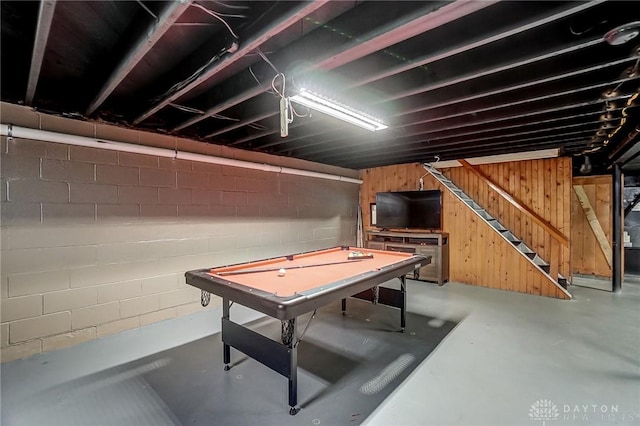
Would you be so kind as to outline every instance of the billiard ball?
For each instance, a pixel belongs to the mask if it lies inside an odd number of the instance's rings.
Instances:
[[[279,276],[284,276],[286,274],[286,270],[283,268],[279,269],[278,277]]]

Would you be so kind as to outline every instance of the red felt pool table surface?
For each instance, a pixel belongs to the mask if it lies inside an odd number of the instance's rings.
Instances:
[[[323,285],[337,282],[370,271],[374,271],[410,258],[414,255],[408,253],[383,251],[350,247],[336,247],[329,249],[299,254],[288,257],[276,258],[210,269],[209,274],[222,278],[230,282],[266,292],[282,297],[291,296],[295,294],[314,289],[322,290]],[[374,258],[352,260],[348,260],[348,256],[351,251],[362,252],[372,254]],[[264,269],[271,269],[266,271],[243,273],[236,273],[255,269],[259,270]],[[279,275],[279,268],[283,268],[287,271],[283,277]],[[323,266],[311,266],[323,264],[331,264]]]

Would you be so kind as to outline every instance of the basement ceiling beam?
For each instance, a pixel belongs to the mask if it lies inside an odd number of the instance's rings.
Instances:
[[[447,4],[439,9],[405,23],[379,35],[364,41],[355,39],[349,48],[337,54],[329,56],[316,64],[316,68],[327,69],[333,69],[354,61],[363,57],[431,30],[461,18],[497,3],[499,0],[475,1],[460,0]]]
[[[43,60],[55,9],[56,4],[56,0],[43,0],[40,4],[38,19],[30,68],[26,94],[25,99],[25,104],[31,106],[33,101],[38,83]]]
[[[415,95],[439,89],[490,75],[549,59],[597,45],[605,41],[601,36],[593,39],[557,50],[539,55],[530,57],[494,67],[482,70],[432,84],[410,89],[399,93],[384,100],[383,102],[390,102],[390,101]],[[407,113],[403,112],[396,115],[399,116]]]
[[[464,102],[497,94],[502,94],[508,92],[548,83],[603,69],[609,67],[632,61],[637,60],[638,56],[631,56],[631,57],[609,62],[602,64],[573,71],[507,87],[485,92],[462,98],[455,99],[437,104],[418,107],[406,110],[395,115],[400,116]],[[545,19],[534,22],[540,25],[571,14],[567,11]],[[419,64],[424,64],[455,55],[453,54],[459,53],[458,48],[441,54],[432,61],[424,62],[419,62]],[[602,3],[602,0],[599,0],[571,9],[572,13],[576,13],[584,9],[588,5],[590,7]],[[368,82],[378,80],[375,74],[372,78],[358,81],[353,87],[358,86]],[[270,134],[264,132],[255,135],[254,139],[277,133],[280,129],[273,129]],[[414,62],[407,65],[400,66],[409,69],[418,65]],[[274,146],[288,142],[284,139],[267,146]],[[396,96],[380,101],[383,103],[400,98]],[[437,83],[426,90],[427,91],[441,88]],[[477,42],[464,47],[478,47],[474,44],[482,45]],[[388,74],[379,78],[394,75],[386,72],[377,75]],[[501,34],[510,34],[512,30]],[[412,96],[414,93],[410,93],[406,96]],[[531,24],[532,28],[538,25]],[[250,136],[245,142],[252,139]]]
[[[547,24],[583,11],[604,2],[606,0],[598,0],[589,2],[581,3],[577,6],[571,8],[551,15],[510,29],[454,48],[445,50],[430,56],[423,57],[409,63],[400,65],[376,74],[364,78],[355,83],[354,87],[363,85],[426,65],[444,59],[457,55],[494,42],[499,41],[518,34]]]
[[[301,6],[296,8],[264,31],[245,43],[234,53],[225,57],[224,59],[218,62],[189,84],[158,103],[135,119],[132,124],[138,124],[169,104],[220,72],[224,70],[248,54],[253,52],[263,44],[273,37],[274,37],[331,1],[329,0],[315,0],[311,2],[305,2]]]
[[[141,37],[133,43],[130,49],[124,56],[103,85],[94,99],[87,108],[86,115],[91,115],[110,95],[122,81],[164,35],[186,10],[190,7],[192,0],[174,0],[168,4],[155,20],[149,24]]]
[[[323,59],[313,64],[311,68],[330,70],[378,51],[467,15],[495,3],[496,0],[485,1],[481,2],[464,0],[451,3],[437,10],[406,22],[395,23],[396,26],[380,34],[371,34],[367,37],[362,37],[355,41],[342,51],[328,55]],[[224,103],[213,106],[203,114],[188,120],[177,126],[174,131],[183,129],[193,125],[211,116],[236,105],[260,94],[267,90],[267,88],[259,87],[243,93]]]

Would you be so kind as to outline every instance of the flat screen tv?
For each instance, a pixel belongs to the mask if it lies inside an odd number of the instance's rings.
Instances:
[[[440,190],[425,190],[422,191],[380,192],[376,194],[376,221],[375,226],[385,228],[426,229],[438,230],[442,229],[442,195]]]

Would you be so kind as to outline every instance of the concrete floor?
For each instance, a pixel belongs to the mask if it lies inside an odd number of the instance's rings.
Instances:
[[[621,295],[580,287],[571,287],[574,300],[564,301],[450,283],[442,287],[408,280],[409,311],[458,323],[455,329],[362,424],[371,425],[640,425],[640,282],[625,281]],[[2,365],[2,424],[30,424],[19,421],[21,414],[38,410],[38,396],[45,390],[84,378],[206,336],[219,330],[219,311],[211,310],[129,331],[55,352],[47,353]],[[171,413],[164,412],[141,421],[141,424],[173,423]],[[259,316],[252,311],[234,308],[234,321],[255,320]]]

